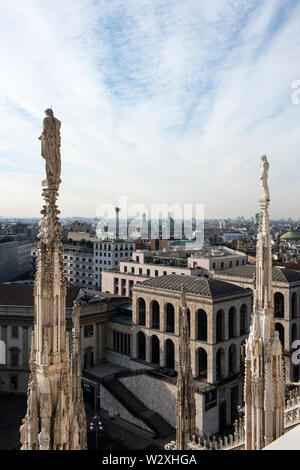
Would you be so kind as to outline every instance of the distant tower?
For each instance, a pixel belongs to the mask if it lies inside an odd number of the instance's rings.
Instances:
[[[249,337],[246,343],[246,361],[244,390],[245,412],[245,431],[246,439],[245,446],[246,450],[259,450],[283,434],[284,400],[284,388],[282,358],[282,348],[278,333],[274,327],[274,307],[272,291],[272,276],[271,237],[269,225],[269,215],[268,211],[270,200],[267,179],[269,166],[266,157],[263,156],[260,178],[264,196],[259,200],[260,210],[260,216],[257,239],[256,273],[255,284],[253,314]]]
[[[180,311],[180,334],[179,357],[179,363],[177,383],[176,419],[176,450],[187,450],[187,443],[192,440],[195,435],[195,420],[196,412],[194,386],[194,382],[192,374],[191,361],[189,327],[188,323],[186,299],[186,290],[182,285]]]
[[[120,208],[116,207],[115,209],[116,215],[116,240],[119,240],[120,231],[119,228],[119,216]]]
[[[22,450],[73,450],[86,449],[86,423],[85,412],[81,392],[81,368],[78,361],[79,341],[78,329],[79,321],[75,311],[74,319],[72,361],[69,355],[69,334],[66,330],[66,286],[64,277],[61,235],[61,225],[58,218],[59,212],[56,204],[60,180],[60,123],[53,115],[52,110],[47,110],[44,122],[44,130],[41,137],[42,143],[42,155],[46,161],[47,179],[43,181],[43,195],[45,202],[40,223],[37,266],[34,288],[34,329],[31,340],[30,375],[28,387],[27,412],[20,428]]]

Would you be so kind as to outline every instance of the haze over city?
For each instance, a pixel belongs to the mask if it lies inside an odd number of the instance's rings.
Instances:
[[[1,65],[0,88],[1,115],[0,120],[0,152],[1,186],[6,202],[1,209],[1,216],[38,216],[40,211],[41,175],[44,170],[44,163],[40,155],[41,111],[52,105],[56,116],[62,121],[62,179],[65,187],[59,199],[62,216],[79,215],[93,217],[100,202],[117,203],[119,195],[126,195],[131,203],[205,203],[205,217],[253,216],[257,209],[259,186],[257,177],[259,157],[266,152],[270,161],[271,217],[299,217],[298,204],[300,193],[298,182],[299,124],[300,105],[292,103],[293,83],[300,79],[299,34],[300,4],[296,1],[227,1],[201,2],[194,0],[179,1],[133,0],[111,2],[86,0],[40,2],[16,0],[0,4],[0,55]]]

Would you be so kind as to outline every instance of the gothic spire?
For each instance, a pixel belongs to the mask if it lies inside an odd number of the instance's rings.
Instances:
[[[71,449],[70,438],[74,414],[72,395],[71,370],[69,355],[69,343],[66,328],[66,286],[64,277],[62,252],[61,231],[57,201],[60,178],[61,161],[60,156],[60,121],[55,118],[51,109],[47,109],[43,125],[43,132],[40,138],[42,142],[42,156],[46,162],[46,170],[47,178],[42,182],[44,203],[40,224],[37,267],[34,288],[34,330],[32,337],[30,364],[31,374],[28,389],[28,404],[26,416],[20,429],[22,450],[32,449],[39,450]],[[83,419],[80,434],[85,437],[86,430]],[[76,378],[80,385],[81,369],[79,369]],[[81,441],[84,449],[85,438],[81,437]],[[33,434],[38,436],[38,439],[32,438]]]
[[[188,315],[188,311],[186,301],[186,290],[183,284],[182,286],[180,304],[180,334],[179,357],[179,362],[177,384],[176,418],[176,450],[187,450],[187,443],[192,440],[195,434],[195,419],[196,413],[194,387],[191,365],[190,341]]]
[[[274,328],[274,309],[272,287],[272,256],[271,245],[272,237],[270,232],[269,213],[270,196],[268,184],[268,176],[269,164],[265,155],[261,159],[260,179],[263,196],[259,201],[260,209],[260,219],[257,238],[255,288],[252,321],[249,337],[246,343],[246,362],[244,391],[245,409],[245,419],[246,449],[259,450],[283,433],[283,417],[284,395],[282,363],[282,349],[278,334]]]

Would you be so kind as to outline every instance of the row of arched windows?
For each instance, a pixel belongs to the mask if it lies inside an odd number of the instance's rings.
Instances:
[[[205,349],[200,347],[196,352],[196,375],[201,379],[207,379],[207,353]],[[164,366],[171,369],[175,369],[175,350],[174,343],[171,339],[167,339],[164,343]],[[237,367],[238,365],[237,347],[235,344],[231,344],[229,348],[227,357],[228,365],[227,370],[229,376],[236,374],[238,371]],[[160,365],[160,339],[155,335],[150,336],[150,360],[152,364]],[[225,377],[225,370],[226,365],[225,360],[225,351],[222,346],[217,352],[216,357],[216,375],[217,381]],[[137,358],[146,361],[146,335],[142,332],[138,332],[137,337]]]
[[[237,325],[237,311],[235,307],[230,307],[228,315],[228,339],[247,333],[248,327],[248,312],[246,304],[244,304],[240,307],[239,318],[239,332]],[[208,325],[207,318],[207,314],[202,308],[196,311],[197,321],[196,339],[202,341],[207,341],[208,332],[207,331]],[[216,318],[216,341],[219,342],[224,341],[226,337],[225,330],[225,314],[224,310],[218,310]],[[150,328],[160,330],[160,304],[155,300],[153,300],[150,305]],[[166,303],[166,331],[170,333],[175,333],[175,311],[174,306],[170,303]],[[137,304],[138,312],[138,323],[141,327],[146,325],[146,306],[144,298],[139,298]],[[190,330],[190,311],[188,308],[187,312],[189,328]]]
[[[235,307],[230,307],[228,314],[228,333],[227,337],[230,339],[237,336],[246,334],[248,331],[248,312],[247,305],[243,304],[240,308],[239,315],[239,328],[238,330],[237,315],[237,311]],[[222,309],[217,312],[216,321],[216,342],[221,342],[226,339],[225,322],[225,313]]]
[[[275,293],[274,294],[274,316],[278,318],[284,318],[285,314],[285,301],[284,296],[281,292],[277,292]],[[291,297],[291,318],[295,318],[299,317],[299,306],[297,293],[294,292]]]

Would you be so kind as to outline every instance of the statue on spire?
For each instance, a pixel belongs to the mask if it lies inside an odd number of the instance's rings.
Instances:
[[[274,306],[272,286],[272,236],[270,232],[269,214],[268,210],[270,201],[270,196],[267,182],[269,163],[264,155],[261,159],[260,180],[263,191],[263,198],[259,199],[260,211],[260,221],[257,235],[256,268],[252,323],[246,346],[245,377],[244,388],[245,414],[245,433],[246,439],[245,446],[246,450],[259,450],[283,434],[284,390],[282,359],[282,348],[278,333],[274,327]]]
[[[190,337],[187,312],[186,295],[186,289],[183,283],[181,291],[180,308],[180,334],[179,357],[179,362],[177,384],[176,420],[176,450],[186,450],[188,442],[194,438],[195,434],[195,423],[196,411],[195,400],[194,383],[191,366]]]
[[[61,234],[61,225],[59,219],[59,210],[57,205],[58,189],[60,182],[60,121],[54,118],[52,110],[47,109],[42,136],[42,155],[46,162],[47,179],[42,183],[44,203],[40,225],[37,265],[34,287],[34,330],[32,336],[30,362],[30,380],[28,388],[27,412],[20,428],[22,450],[71,450],[86,449],[86,419],[81,387],[80,335],[79,312],[77,308],[73,316],[74,323],[71,361],[69,351],[69,336],[66,319],[66,285],[64,276]]]
[[[41,142],[41,156],[45,159],[46,165],[46,172],[47,178],[45,182],[48,185],[57,184],[59,185],[61,181],[60,179],[61,169],[61,157],[60,152],[61,140],[60,133],[61,123],[58,119],[54,117],[53,110],[49,108],[45,110],[46,118],[45,116],[43,123],[43,131],[39,139]]]
[[[261,161],[260,176],[260,180],[262,188],[263,194],[264,199],[268,201],[270,200],[270,195],[269,191],[268,182],[267,183],[268,175],[269,165],[266,154],[261,157]]]

